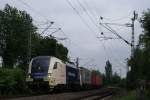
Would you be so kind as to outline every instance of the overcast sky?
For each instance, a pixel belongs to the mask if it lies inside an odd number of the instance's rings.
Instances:
[[[117,40],[109,40],[101,41],[96,37],[102,37],[101,32],[104,32],[104,36],[114,37],[116,36],[98,24],[101,22],[116,23],[123,24],[130,23],[133,16],[133,12],[134,10],[138,13],[140,18],[143,11],[149,8],[150,4],[150,0],[0,0],[0,9],[4,8],[5,4],[9,3],[8,4],[17,8],[21,10],[25,10],[32,16],[34,24],[39,26],[39,33],[42,32],[44,28],[48,25],[48,21],[54,21],[54,25],[50,28],[60,28],[64,31],[59,31],[54,34],[54,36],[59,37],[67,37],[68,39],[64,41],[59,41],[69,48],[69,57],[73,58],[80,57],[80,65],[84,65],[84,67],[91,69],[97,69],[104,73],[105,62],[109,59],[112,64],[114,73],[116,71],[120,75],[125,76],[126,72],[126,63],[125,59],[130,57],[130,46],[125,43],[121,40],[115,39]],[[113,28],[122,36],[127,40],[131,42],[131,28],[127,27],[117,26],[110,26]],[[138,37],[142,30],[137,20],[135,23],[135,32],[136,42],[138,39]],[[45,32],[45,35],[48,34],[58,29],[50,29]],[[100,20],[100,16],[102,16],[104,20]]]

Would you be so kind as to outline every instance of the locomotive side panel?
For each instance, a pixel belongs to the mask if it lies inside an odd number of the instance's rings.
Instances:
[[[76,68],[71,67],[67,65],[66,68],[66,83],[69,84],[79,84],[80,83],[79,78],[79,70]]]
[[[65,85],[66,83],[66,66],[65,68],[66,65],[62,63],[56,62],[55,63],[53,69],[51,78],[55,79],[54,80],[55,86],[60,85]]]

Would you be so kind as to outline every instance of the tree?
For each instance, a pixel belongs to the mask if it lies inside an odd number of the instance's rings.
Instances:
[[[120,85],[121,79],[119,75],[115,72],[112,77],[112,81],[111,79],[113,85],[118,86],[116,85]]]
[[[56,49],[56,57],[57,57],[62,60],[65,61],[69,61],[69,59],[67,55],[68,55],[68,49],[62,45],[63,44],[58,43]]]
[[[146,80],[150,80],[150,76],[149,78],[150,74],[150,70],[149,72],[150,68],[149,66],[150,64],[150,9],[149,9],[145,12],[143,12],[143,15],[140,21],[141,23],[141,25],[144,30],[144,32],[143,30],[144,34],[140,35],[139,45],[143,48],[139,48],[142,50],[143,59],[143,63],[142,61],[143,67],[142,65],[143,69],[142,67],[143,71],[143,75]]]
[[[64,61],[68,61],[68,49],[61,44],[57,42],[57,40],[53,38],[49,37],[44,37],[39,34],[36,32],[37,28],[35,25],[34,26],[32,20],[31,16],[24,11],[21,11],[16,8],[12,7],[7,4],[3,10],[0,10],[0,48],[3,50],[2,55],[5,67],[6,66],[11,66],[11,68],[14,64],[19,63],[19,65],[23,66],[27,65],[28,57],[29,53],[28,49],[30,37],[31,39],[31,57],[40,56],[54,56],[59,58]],[[1,49],[0,52],[1,54]]]
[[[68,55],[67,57],[68,53],[68,49],[61,44],[57,42],[57,40],[53,38],[49,37],[40,37],[35,43],[35,45],[33,42],[32,47],[32,57],[39,56],[54,56],[64,61],[68,61]]]
[[[12,66],[18,61],[22,61],[20,62],[26,63],[27,61],[27,56],[28,42],[29,34],[35,34],[36,30],[36,27],[33,25],[31,16],[24,11],[17,10],[17,9],[12,7],[7,4],[3,10],[0,10],[0,33],[2,37],[3,35],[3,41],[0,42],[2,48],[2,45],[6,45],[5,46],[3,49],[3,53],[2,55],[5,67],[6,66]]]
[[[131,66],[131,70],[128,74],[127,79],[128,85],[131,85],[132,82],[132,86],[130,87],[134,87],[136,83],[136,82],[138,79],[147,80],[147,81],[150,80],[150,70],[149,72],[150,68],[149,66],[150,64],[150,9],[146,10],[148,11],[143,12],[143,14],[140,20],[141,25],[144,30],[143,31],[143,35],[142,33],[139,37],[139,41],[138,45],[135,49],[133,57],[128,61],[128,65]]]
[[[105,72],[105,78],[106,84],[107,84],[111,83],[112,73],[112,66],[110,62],[108,61],[110,60],[106,61]]]

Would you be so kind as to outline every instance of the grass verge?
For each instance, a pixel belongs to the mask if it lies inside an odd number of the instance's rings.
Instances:
[[[112,99],[115,100],[136,100],[136,92],[135,91],[132,91],[128,92],[128,93],[124,95],[116,96]]]

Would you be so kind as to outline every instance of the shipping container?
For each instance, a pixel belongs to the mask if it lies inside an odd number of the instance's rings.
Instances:
[[[102,77],[100,75],[96,75],[96,79],[95,82],[96,86],[101,86],[102,84]]]
[[[95,86],[96,84],[96,75],[93,71],[91,77],[91,82],[92,86]]]
[[[93,87],[98,87],[102,86],[102,79],[101,75],[93,71],[92,70],[92,74],[91,77],[92,75],[91,82]]]

